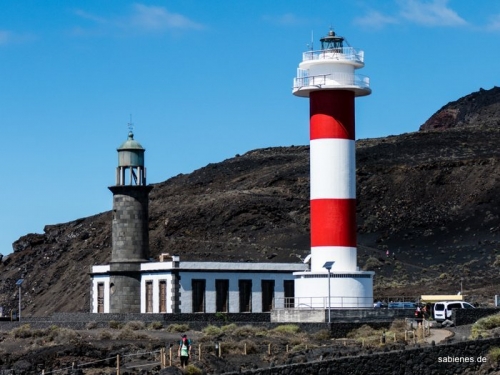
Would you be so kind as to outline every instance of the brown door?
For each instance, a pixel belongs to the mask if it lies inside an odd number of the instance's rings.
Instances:
[[[167,281],[163,280],[159,282],[159,312],[162,313],[166,313],[167,309],[166,310],[167,298],[167,291],[166,282]]]
[[[104,283],[99,283],[97,287],[97,292],[98,294],[97,299],[97,312],[100,313],[104,313]]]
[[[147,281],[146,284],[146,313],[152,313],[153,311],[153,282],[151,281]]]

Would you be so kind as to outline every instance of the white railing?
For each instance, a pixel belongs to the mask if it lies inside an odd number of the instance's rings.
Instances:
[[[288,309],[301,309],[305,310],[316,309],[327,309],[329,305],[328,302],[328,297],[286,297],[284,298],[276,298],[274,305],[276,309],[278,307]],[[373,308],[373,298],[369,297],[352,297],[330,296],[330,304],[331,308]]]
[[[364,89],[368,89],[370,86],[370,82],[369,77],[361,75],[348,73],[333,73],[331,74],[325,74],[313,76],[306,76],[298,77],[294,78],[293,88],[296,89],[309,86],[313,86],[320,87],[328,85],[329,86],[350,86]]]
[[[308,51],[303,53],[303,61],[320,60],[329,60],[327,59],[336,60],[344,60],[353,61],[359,63],[364,63],[364,51],[356,49],[352,47],[345,47],[341,48],[337,48],[324,50],[312,51]]]

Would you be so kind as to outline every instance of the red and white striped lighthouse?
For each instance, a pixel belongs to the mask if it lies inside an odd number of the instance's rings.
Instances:
[[[369,78],[355,74],[355,70],[364,67],[364,52],[346,45],[345,38],[336,35],[331,29],[327,36],[321,38],[321,50],[303,52],[303,59],[299,66],[297,76],[294,80],[293,94],[302,97],[308,97],[310,102],[310,197],[311,231],[311,275],[317,273],[322,276],[327,272],[324,266],[327,262],[333,262],[331,285],[341,299],[355,297],[367,300],[362,305],[371,305],[370,297],[373,298],[373,272],[360,272],[357,267],[356,228],[355,122],[355,97],[370,95]],[[297,273],[296,286],[296,294],[311,294],[311,289],[321,285],[312,285],[313,281],[308,282],[300,281],[302,273]]]

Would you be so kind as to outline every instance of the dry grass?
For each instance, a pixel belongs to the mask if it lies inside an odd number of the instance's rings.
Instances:
[[[480,319],[473,324],[471,328],[471,338],[476,339],[480,336],[485,337],[492,336],[490,331],[496,328],[500,327],[500,314],[494,314],[496,315],[491,315]]]

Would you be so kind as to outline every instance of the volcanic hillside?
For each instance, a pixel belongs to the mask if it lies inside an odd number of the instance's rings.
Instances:
[[[462,280],[464,290],[471,300],[482,302],[499,293],[500,243],[500,87],[489,90],[480,90],[445,106],[428,120],[417,133],[357,141],[358,261],[360,268],[376,271],[375,297],[416,296],[422,293],[457,293]],[[309,253],[309,150],[306,145],[255,150],[155,185],[150,196],[150,254],[153,259],[166,252],[180,256],[182,260],[298,262]],[[24,276],[22,303],[25,315],[42,316],[55,312],[89,311],[89,270],[91,265],[108,263],[111,252],[111,214],[106,212],[64,224],[46,225],[43,234],[27,234],[13,244],[14,253],[3,259],[0,265],[0,304],[6,312],[18,306],[16,280]]]

